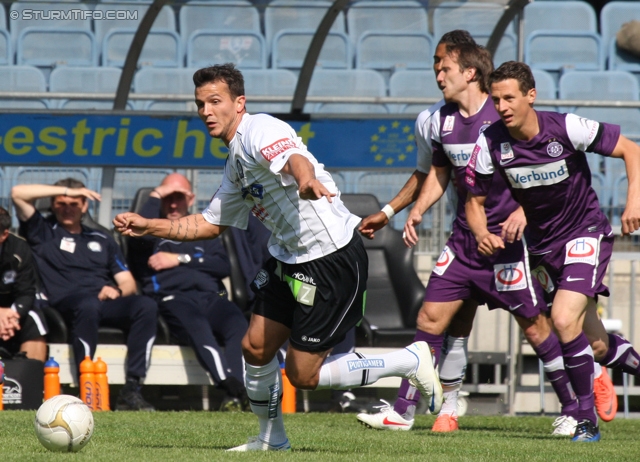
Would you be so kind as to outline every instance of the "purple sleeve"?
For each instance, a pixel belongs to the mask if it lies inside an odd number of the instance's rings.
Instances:
[[[601,136],[594,141],[588,150],[606,156],[611,156],[617,144],[621,134],[621,130],[619,125],[617,125],[606,123],[600,123],[601,129]]]
[[[449,160],[443,150],[442,144],[434,140],[431,140],[432,144],[432,165],[438,167],[445,167],[450,165]]]

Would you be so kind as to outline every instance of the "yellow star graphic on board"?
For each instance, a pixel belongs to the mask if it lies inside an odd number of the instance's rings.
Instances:
[[[408,141],[414,141],[415,139],[415,135],[411,134],[413,135],[409,135],[407,138]]]
[[[393,164],[393,162],[394,162],[392,158],[387,158],[386,160],[386,164],[389,165]]]
[[[371,145],[370,151],[373,152],[377,152],[379,148],[378,147],[377,145],[373,145],[372,147]]]
[[[409,153],[414,151],[415,147],[412,145],[408,145],[405,149],[405,151]]]
[[[410,132],[411,128],[408,126],[404,126],[403,128],[403,132],[406,133]]]
[[[374,157],[375,161],[381,161],[383,157],[381,154],[378,154]]]
[[[376,142],[374,141],[378,141],[380,137],[378,135],[374,135],[371,137],[371,141]]]
[[[382,133],[386,132],[387,128],[387,127],[383,125],[384,126],[380,126],[378,130],[379,130],[380,133]]]
[[[394,128],[394,129],[399,127],[400,126],[400,122],[396,121],[395,121],[393,122],[392,123],[392,128]]]
[[[405,160],[407,156],[403,154],[401,154],[398,156],[398,160],[400,161],[404,161]]]

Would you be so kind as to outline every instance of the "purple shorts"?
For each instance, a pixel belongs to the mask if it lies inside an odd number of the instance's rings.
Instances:
[[[454,231],[442,252],[430,277],[425,293],[425,302],[447,302],[471,299],[481,304],[487,304],[490,309],[502,308],[517,316],[531,318],[548,311],[544,292],[539,284],[533,283],[524,240],[505,245],[505,249],[490,257],[484,257],[478,253],[476,240],[469,231],[459,229]]]
[[[553,248],[542,254],[530,254],[532,273],[552,299],[558,289],[573,291],[595,299],[598,295],[609,296],[609,289],[603,282],[613,249],[614,236],[609,226],[604,232],[598,231],[591,233],[586,232],[581,234],[580,237],[558,242]]]

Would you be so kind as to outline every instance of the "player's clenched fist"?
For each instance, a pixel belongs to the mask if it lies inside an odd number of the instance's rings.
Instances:
[[[137,237],[147,234],[149,224],[149,220],[134,213],[128,212],[126,213],[118,214],[113,221],[114,226],[117,231],[126,236]]]

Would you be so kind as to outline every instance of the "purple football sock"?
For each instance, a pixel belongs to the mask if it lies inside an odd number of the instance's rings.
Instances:
[[[593,391],[594,373],[594,368],[593,351],[585,334],[582,331],[579,336],[573,340],[567,343],[561,344],[566,372],[577,397],[579,406],[578,415],[578,420],[588,419],[597,424]]]
[[[625,372],[636,376],[640,375],[640,355],[634,350],[632,345],[625,339],[618,335],[612,334],[608,334],[609,342],[609,348],[604,358],[600,363],[604,366],[621,370]]]
[[[534,349],[536,353],[544,365],[545,373],[559,399],[562,409],[561,411],[562,415],[570,416],[574,418],[578,418],[578,411],[579,407],[578,402],[565,369],[562,354],[562,349],[559,340],[554,332],[551,332],[548,338]]]
[[[417,406],[420,396],[420,392],[415,388],[411,386],[408,380],[403,379],[398,392],[398,398],[394,405],[394,409],[398,414],[402,415],[406,414],[409,406]],[[417,330],[414,338],[414,342],[423,341],[427,342],[431,348],[432,354],[434,358],[434,367],[437,367],[440,357],[444,339],[444,335],[435,335],[429,334],[420,330]]]

